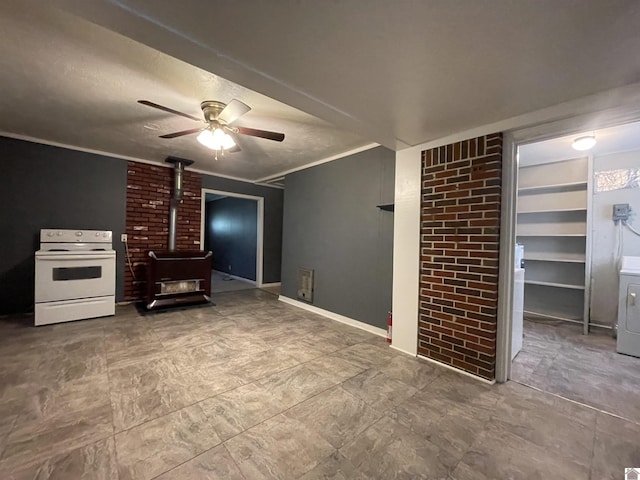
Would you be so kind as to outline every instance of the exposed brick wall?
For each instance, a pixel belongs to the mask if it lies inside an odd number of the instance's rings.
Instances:
[[[493,379],[495,375],[495,361],[498,285],[498,267],[502,150],[502,133],[495,133],[422,152],[421,247],[418,353],[482,377]]]
[[[125,272],[125,288],[124,295],[126,300],[136,300],[143,297],[145,290],[145,269],[148,250],[166,250],[168,246],[168,230],[170,201],[173,188],[173,168],[134,162],[128,162],[126,231],[128,236],[129,252],[135,275],[135,281],[127,265]],[[200,250],[201,200],[202,175],[186,170],[183,179],[183,199],[178,210],[176,242],[176,250]]]

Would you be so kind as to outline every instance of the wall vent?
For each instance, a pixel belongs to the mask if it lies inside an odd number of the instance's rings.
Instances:
[[[311,303],[313,302],[313,293],[314,273],[314,269],[302,268],[298,268],[297,283],[297,298],[304,301]]]

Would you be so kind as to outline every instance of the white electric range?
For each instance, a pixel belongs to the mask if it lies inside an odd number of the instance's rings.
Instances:
[[[40,250],[35,253],[35,326],[82,319],[114,315],[115,311],[115,252],[112,248],[112,231],[42,229],[40,235]]]

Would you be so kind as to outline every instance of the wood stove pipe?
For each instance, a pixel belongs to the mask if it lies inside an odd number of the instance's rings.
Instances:
[[[183,184],[184,170],[185,166],[191,165],[194,161],[172,157],[168,157],[165,162],[174,164],[174,185],[172,197],[170,203],[169,229],[168,250],[172,252],[176,250],[176,242],[177,222],[178,208],[181,202],[183,194]]]

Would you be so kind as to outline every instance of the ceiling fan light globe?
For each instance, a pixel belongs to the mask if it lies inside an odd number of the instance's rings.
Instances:
[[[208,129],[204,130],[198,135],[197,140],[206,147],[215,150],[219,150],[228,149],[234,147],[235,143],[231,137],[220,128],[217,128],[212,131]]]
[[[217,144],[219,144],[221,149],[229,149],[235,146],[235,143],[231,136],[229,135],[220,128],[216,128],[213,132],[213,136]]]
[[[213,141],[214,143],[213,135],[211,131],[207,129],[204,129],[197,137],[198,142],[199,142],[206,147],[211,149],[215,149],[214,146]]]

